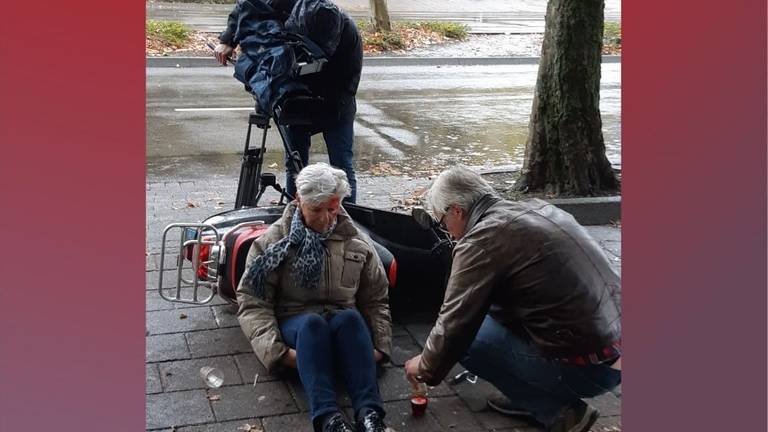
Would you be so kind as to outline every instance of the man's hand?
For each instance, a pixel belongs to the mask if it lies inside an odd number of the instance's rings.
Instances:
[[[381,352],[374,348],[373,355],[376,363],[378,363],[382,360],[384,356]]]
[[[234,48],[226,44],[220,43],[215,47],[214,51],[214,55],[218,62],[226,66],[227,64],[227,59],[231,56],[234,51]]]
[[[420,381],[416,378],[419,374],[419,366],[421,359],[422,355],[420,354],[407,361],[404,366],[406,372],[406,376],[409,381],[413,383],[419,382]]]
[[[296,369],[295,368],[297,367],[296,362],[296,351],[293,349],[289,349],[281,358],[281,363],[285,366]]]

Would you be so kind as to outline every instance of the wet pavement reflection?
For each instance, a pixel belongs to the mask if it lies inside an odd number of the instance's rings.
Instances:
[[[524,152],[537,69],[537,65],[504,65],[500,66],[454,66],[368,67],[364,71],[358,96],[358,110],[355,127],[355,158],[358,171],[375,175],[405,175],[425,177],[458,163],[476,167],[521,166]],[[237,173],[247,124],[249,96],[231,82],[224,84],[221,68],[206,68],[212,70],[189,73],[148,72],[147,147],[149,176],[194,176],[195,171]],[[602,65],[601,110],[604,139],[609,160],[616,166],[621,166],[620,63]],[[276,130],[270,128],[264,167],[274,171],[282,171],[283,149]],[[312,138],[311,162],[327,160],[325,146],[320,134]],[[251,146],[260,145],[261,130],[255,130]],[[183,111],[172,107],[205,107],[199,111]],[[232,110],[216,111],[222,107],[232,107]],[[194,90],[198,80],[202,88]]]

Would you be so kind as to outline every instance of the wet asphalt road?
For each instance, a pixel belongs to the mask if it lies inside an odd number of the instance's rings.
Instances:
[[[501,66],[365,66],[358,95],[358,112],[355,128],[356,162],[359,170],[364,171],[383,166],[415,175],[418,171],[433,172],[457,163],[475,166],[519,165],[522,160],[537,70],[537,65],[505,65]],[[184,165],[173,160],[196,158],[205,154],[206,159],[229,165],[242,151],[247,125],[247,116],[253,106],[252,98],[232,76],[233,68],[151,68],[147,69],[147,149],[148,167]],[[616,165],[620,165],[620,88],[621,66],[618,62],[602,66],[601,109],[608,158]],[[275,129],[269,129],[266,164],[282,165],[282,144]],[[315,136],[311,160],[325,160],[325,149],[320,136]],[[255,129],[252,145],[258,145],[261,132]]]

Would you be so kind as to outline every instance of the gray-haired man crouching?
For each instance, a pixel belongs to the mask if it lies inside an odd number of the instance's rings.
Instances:
[[[550,431],[586,432],[597,419],[598,412],[582,400],[606,392],[620,384],[620,278],[612,269],[606,256],[597,244],[570,214],[542,200],[514,202],[501,199],[480,175],[464,167],[455,167],[440,173],[426,195],[426,206],[437,222],[457,240],[453,254],[453,264],[442,307],[421,354],[409,360],[405,366],[409,379],[437,385],[456,362],[497,387],[507,397],[488,401],[491,407],[508,414],[531,415]]]

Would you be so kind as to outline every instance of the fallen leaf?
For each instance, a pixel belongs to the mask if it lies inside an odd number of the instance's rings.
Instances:
[[[188,201],[186,205],[187,208],[195,208],[199,206],[195,203],[191,201]]]
[[[181,315],[180,313],[179,319],[186,319],[188,316],[187,315],[182,313]]]
[[[412,193],[412,197],[416,198],[419,197],[423,196],[427,191],[428,190],[427,188],[423,186],[418,186]]]
[[[208,400],[213,401],[218,401],[222,398],[221,397],[220,395],[213,394],[208,396]]]
[[[255,425],[252,425],[247,423],[243,425],[238,427],[237,429],[241,431],[250,432],[263,432],[263,429]]]

